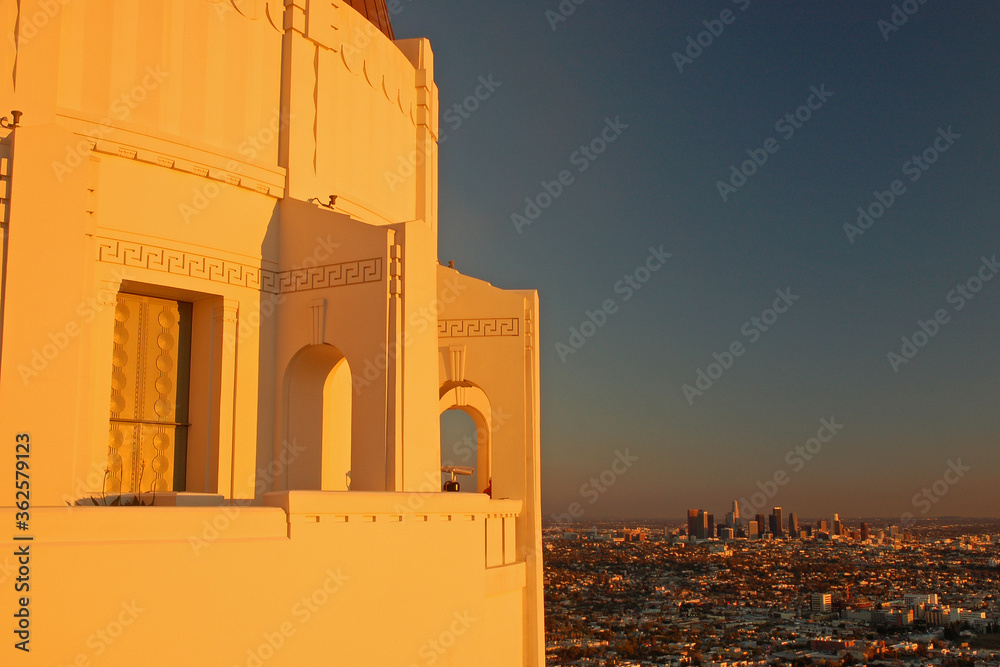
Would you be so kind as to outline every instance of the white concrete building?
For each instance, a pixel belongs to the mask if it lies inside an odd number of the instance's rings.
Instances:
[[[3,665],[126,664],[159,665],[543,665],[543,629],[539,464],[538,295],[532,290],[504,291],[439,264],[437,257],[438,100],[431,45],[424,39],[394,40],[384,0],[0,0],[5,47],[0,58],[0,219],[0,433],[3,439],[2,554],[23,549],[30,573],[23,591],[5,584],[0,611],[6,622]],[[477,424],[478,489],[442,494],[440,413],[451,408],[468,412]]]

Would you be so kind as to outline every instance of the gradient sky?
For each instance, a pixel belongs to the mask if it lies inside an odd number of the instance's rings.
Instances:
[[[427,36],[432,40],[442,113],[475,92],[480,75],[501,84],[460,126],[444,121],[440,161],[440,259],[503,288],[538,288],[541,296],[543,510],[547,518],[579,502],[583,521],[608,517],[671,518],[697,506],[722,516],[732,499],[747,498],[778,472],[789,477],[766,502],[810,518],[838,511],[842,516],[999,516],[996,488],[1000,473],[1000,279],[987,282],[959,311],[948,293],[977,274],[984,257],[1000,256],[1000,3],[989,1],[902,3],[919,9],[885,39],[878,21],[892,22],[893,2],[636,1],[587,0],[553,30],[545,11],[558,11],[559,2],[399,0],[392,18],[397,37]],[[906,189],[868,230],[850,243],[843,227],[898,178]],[[691,405],[681,390],[736,340],[746,351]],[[949,319],[898,373],[886,357],[941,308]],[[517,230],[511,218],[565,169],[574,180],[532,224]],[[779,149],[724,202],[716,185],[772,137]],[[618,308],[580,349],[561,360],[557,347],[608,298]],[[629,126],[581,174],[571,155],[600,134],[608,117]],[[787,287],[799,299],[754,343],[742,330]],[[650,246],[673,254],[628,301],[614,285],[646,262]],[[673,57],[726,9],[734,20],[680,72]],[[933,145],[940,129],[960,135],[915,182],[903,164]],[[813,85],[833,93],[792,136],[775,122],[807,102]],[[809,462],[787,457],[831,417],[844,426]],[[934,503],[913,497],[942,478],[950,460],[968,467]],[[605,490],[589,486],[626,450],[637,459]]]

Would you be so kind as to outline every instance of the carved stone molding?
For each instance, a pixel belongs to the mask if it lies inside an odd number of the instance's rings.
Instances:
[[[466,355],[466,346],[462,345],[453,345],[449,347],[449,360],[450,362],[448,370],[449,381],[459,383],[465,381]]]
[[[383,258],[371,258],[281,272],[276,272],[245,264],[184,251],[146,244],[99,237],[97,261],[197,278],[279,294],[374,282],[383,280]]]
[[[142,268],[179,275],[200,278],[212,281],[269,291],[262,284],[262,280],[266,280],[263,274],[273,273],[259,268],[230,261],[178,250],[145,244],[104,238],[99,238],[97,244],[99,261],[131,267]]]
[[[89,143],[91,152],[120,157],[172,170],[189,173],[221,183],[255,192],[275,198],[281,198],[284,194],[283,186],[253,179],[239,173],[240,164],[230,159],[228,169],[204,165],[163,155],[151,150],[143,149],[102,139],[100,141],[87,137],[82,140]]]
[[[326,303],[326,299],[314,299],[307,305],[310,313],[312,340],[312,345],[321,345],[325,340],[325,325]]]
[[[298,0],[290,5],[293,25],[299,25],[305,37],[325,49],[338,53],[338,59],[351,75],[362,77],[371,88],[382,93],[388,101],[417,125],[418,109],[430,107],[430,100],[418,100],[418,83],[407,57],[395,49],[386,49],[389,38],[373,23],[359,14],[349,3],[332,0],[311,0],[307,8]]]
[[[227,322],[233,325],[238,325],[238,301],[230,299],[223,299],[222,302],[214,307],[212,312],[213,318],[216,322]]]
[[[10,149],[5,145],[0,148],[0,224],[5,225],[9,222],[9,207],[11,180],[11,160]]]
[[[235,9],[241,15],[250,20],[256,21],[266,15],[269,23],[279,32],[283,32],[283,21],[284,5],[283,0],[208,0],[211,4],[215,5],[218,18],[223,18]]]
[[[438,321],[438,337],[482,337],[519,336],[519,318],[509,318],[463,319],[446,319]]]
[[[277,274],[277,292],[286,293],[373,282],[380,282],[383,278],[383,262],[381,258],[366,259],[281,272]]]
[[[525,345],[526,349],[533,349],[534,330],[532,317],[532,313],[530,309],[525,309]]]

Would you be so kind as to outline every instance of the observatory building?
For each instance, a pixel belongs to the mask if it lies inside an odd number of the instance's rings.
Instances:
[[[0,605],[1,665],[414,666],[544,665],[539,466],[538,296],[534,290],[503,290],[438,263],[438,98],[431,47],[426,39],[394,39],[385,0],[0,0],[3,46],[0,68],[0,459]],[[468,461],[442,458],[440,415],[449,409],[468,412],[478,429]],[[443,493],[447,462],[476,467],[476,484]]]

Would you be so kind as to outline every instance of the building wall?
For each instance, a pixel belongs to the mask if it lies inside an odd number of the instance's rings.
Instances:
[[[218,664],[257,664],[252,654],[288,622],[293,629],[265,664],[312,664],[327,654],[337,664],[542,665],[543,652],[538,423],[537,294],[503,290],[440,267],[437,261],[437,100],[432,53],[426,39],[391,42],[346,3],[284,0],[0,0],[0,22],[11,47],[0,50],[0,90],[5,104],[24,113],[16,130],[0,130],[0,435],[30,434],[31,542],[31,655],[3,645],[2,664],[179,664]],[[120,332],[119,292],[191,303],[190,413],[184,491],[139,495],[145,507],[105,507],[109,458],[109,402],[116,335]],[[493,494],[441,494],[439,418],[451,347],[468,348],[468,372],[505,420],[491,425]],[[515,335],[472,339],[444,320],[516,319]],[[348,577],[306,624],[293,605],[322,588],[331,568]],[[11,526],[16,516],[14,487],[0,487],[0,514]],[[19,599],[0,595],[0,614],[11,620]],[[446,312],[435,310],[453,284],[462,286]],[[94,633],[118,628],[123,631],[109,643]],[[0,579],[10,580],[10,566],[0,556]],[[11,555],[21,543],[5,542],[2,553]],[[0,464],[14,478],[12,455]]]
[[[67,419],[53,425],[61,442],[74,441],[75,466],[86,471],[104,456],[100,418],[110,351],[101,347],[113,328],[112,308],[95,308],[56,359],[35,359],[48,340],[74,321],[88,299],[120,289],[198,301],[216,341],[195,340],[193,356],[201,361],[229,355],[229,370],[214,369],[213,432],[196,432],[192,446],[205,450],[209,469],[197,489],[241,498],[253,493],[254,459],[279,455],[285,431],[282,420],[287,364],[306,344],[338,345],[357,369],[400,345],[382,378],[358,388],[353,489],[412,489],[437,470],[436,333],[408,326],[436,296],[436,150],[436,98],[430,49],[424,39],[392,43],[350,7],[321,4],[310,14],[301,3],[290,3],[284,21],[273,21],[273,4],[176,0],[144,3],[116,0],[105,13],[86,3],[23,3],[17,51],[3,53],[17,86],[11,102],[26,112],[18,132],[20,178],[10,207],[16,220],[7,251],[13,251],[6,309],[15,318],[33,307],[33,292],[68,284],[79,291],[60,289],[36,325],[5,341],[6,373],[32,384],[39,367],[49,371],[40,383],[56,382],[82,420],[71,428]],[[326,326],[313,341],[310,305],[318,300]],[[57,499],[73,482],[56,476],[44,499]],[[17,390],[27,418],[39,401]],[[66,377],[92,379],[66,394]],[[43,255],[55,271],[31,271]],[[230,426],[233,413],[260,415]],[[62,240],[58,259],[49,246],[53,237]],[[399,157],[421,164],[400,171]],[[335,207],[319,207],[332,193],[337,197]],[[46,20],[26,32],[36,14]],[[296,60],[308,51],[311,65]],[[9,20],[13,3],[3,3]]]
[[[538,294],[530,290],[498,290],[487,282],[466,276],[441,265],[438,269],[439,300],[439,372],[442,388],[441,410],[476,404],[473,391],[481,390],[491,413],[490,450],[493,498],[514,498],[524,503],[526,511],[516,520],[519,549],[527,567],[527,584],[524,611],[525,660],[528,665],[544,648],[542,592],[543,588],[540,493],[539,425],[538,312]]]

